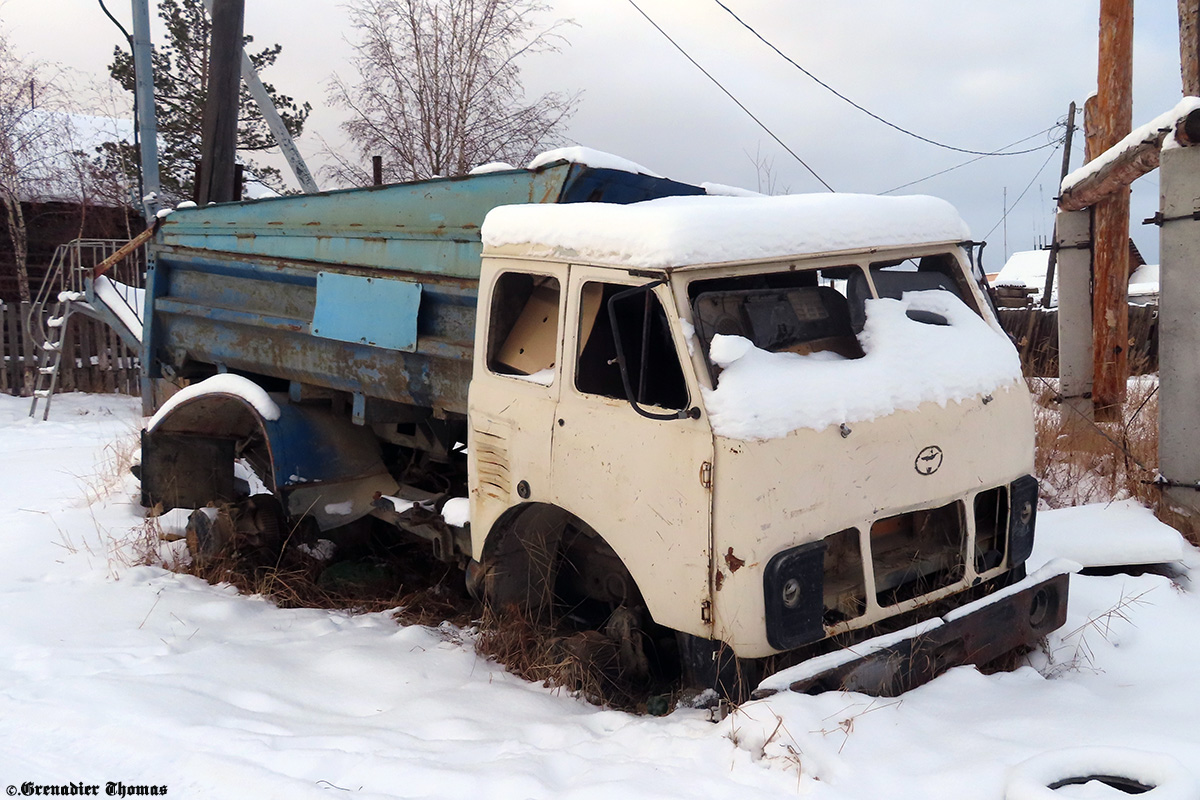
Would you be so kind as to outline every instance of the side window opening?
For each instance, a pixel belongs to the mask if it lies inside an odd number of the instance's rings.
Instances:
[[[618,328],[615,333],[621,337],[628,371],[636,401],[640,404],[683,410],[689,404],[686,384],[665,311],[652,291],[619,300],[615,307]],[[576,387],[580,392],[623,400],[627,399],[618,362],[612,322],[608,310],[609,300],[615,295],[632,287],[589,281],[582,288],[579,340],[580,345],[576,367]],[[649,330],[644,338],[645,304],[650,303]],[[646,370],[642,370],[644,343]]]
[[[541,383],[552,383],[558,337],[558,324],[561,290],[556,277],[507,271],[498,277],[493,293],[487,340],[487,367],[494,373],[519,377],[527,376]]]

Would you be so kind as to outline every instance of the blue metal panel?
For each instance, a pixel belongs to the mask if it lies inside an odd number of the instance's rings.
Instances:
[[[335,340],[410,352],[415,352],[417,341],[417,322],[421,296],[421,284],[412,282],[321,271],[317,275],[316,305],[311,326],[312,335]]]
[[[271,454],[275,483],[279,489],[295,483],[346,480],[384,470],[379,458],[379,444],[369,431],[352,425],[348,420],[336,418],[325,409],[291,405],[278,396],[280,415],[276,420],[262,420]]]

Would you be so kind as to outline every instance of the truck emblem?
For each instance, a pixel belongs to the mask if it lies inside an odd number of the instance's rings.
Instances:
[[[936,472],[941,466],[943,459],[943,452],[941,448],[937,446],[929,446],[921,450],[915,459],[914,466],[917,472],[922,475],[930,475]]]

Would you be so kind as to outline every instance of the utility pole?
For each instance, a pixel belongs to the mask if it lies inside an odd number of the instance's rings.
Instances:
[[[236,194],[235,164],[244,14],[244,0],[214,0],[213,7],[207,94],[202,121],[200,180],[197,199],[200,204],[232,201]]]
[[[1200,0],[1178,0],[1182,88],[1184,96],[1200,96]]]
[[[160,190],[157,137],[148,0],[132,0],[133,42],[135,77],[135,93],[137,112],[137,125],[140,148],[142,183],[141,189],[145,197],[153,197],[148,201],[142,198],[147,222],[152,222],[159,207],[157,195]]]
[[[1117,421],[1126,395],[1128,332],[1127,300],[1129,265],[1129,189],[1127,185],[1093,206],[1094,268],[1093,291],[1093,370],[1094,374],[1093,401],[1097,421]],[[1130,132],[1132,125],[1132,76],[1133,0],[1100,0],[1098,91],[1094,102],[1095,116],[1088,119],[1088,155],[1093,158],[1114,145]]]
[[[251,96],[255,101],[278,146],[285,157],[304,193],[316,193],[320,190],[293,140],[244,48],[241,48],[240,66],[242,78]],[[213,0],[205,0],[205,6],[211,19],[213,15]]]

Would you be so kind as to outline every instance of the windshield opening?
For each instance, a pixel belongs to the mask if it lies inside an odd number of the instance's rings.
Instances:
[[[865,356],[859,337],[865,327],[869,298],[887,298],[899,300],[908,292],[947,291],[977,314],[981,314],[957,260],[950,253],[871,263],[866,266],[854,264],[806,270],[791,269],[770,273],[692,281],[688,290],[697,335],[706,356],[717,334],[743,337],[759,350],[816,357],[820,360],[856,360]],[[919,308],[908,308],[904,314],[911,320],[929,325],[946,326],[950,324],[945,314]],[[714,381],[721,369],[708,360]]]
[[[786,272],[696,281],[689,286],[695,327],[706,354],[715,334],[742,336],[761,350],[809,355],[822,354],[826,358],[858,359],[864,355],[856,335],[847,288],[858,276],[866,287],[864,271],[857,265],[829,269]]]

